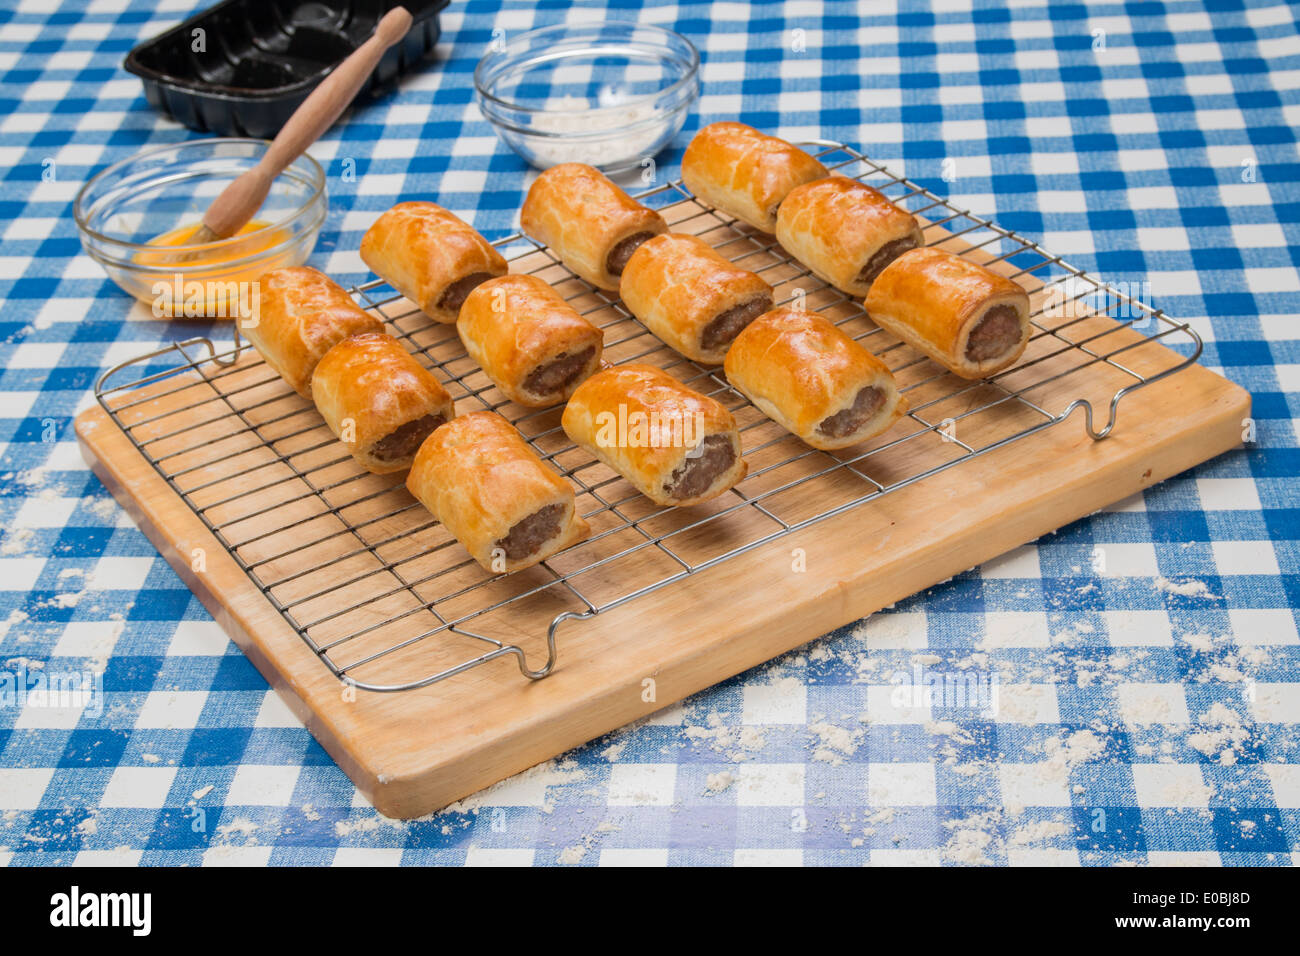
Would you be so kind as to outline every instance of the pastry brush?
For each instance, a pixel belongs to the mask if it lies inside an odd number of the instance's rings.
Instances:
[[[207,243],[230,237],[251,220],[267,197],[273,180],[327,130],[352,101],[386,50],[405,36],[413,22],[410,13],[404,7],[395,7],[381,19],[372,35],[332,71],[295,111],[274,139],[260,161],[229,184],[208,208],[200,225],[187,244]]]

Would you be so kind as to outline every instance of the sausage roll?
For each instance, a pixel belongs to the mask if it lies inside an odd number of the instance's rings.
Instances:
[[[466,300],[457,323],[458,333],[467,351],[511,401],[530,407],[545,407],[565,401],[581,381],[600,368],[604,334],[576,312],[551,286],[535,276],[519,274],[491,279],[476,288]]]
[[[828,451],[852,446],[888,429],[907,407],[887,366],[827,319],[815,313],[783,307],[759,317],[740,333],[725,359],[727,380],[768,416],[809,445]]]
[[[593,167],[575,163],[566,163],[552,167],[540,174],[529,190],[521,212],[521,228],[526,235],[550,247],[567,267],[594,286],[607,291],[617,291],[621,274],[630,256],[640,244],[650,237],[667,231],[667,225],[659,213],[636,202],[610,180]]]
[[[967,259],[933,248],[922,248],[905,253],[889,265],[876,280],[864,303],[871,320],[963,378],[976,379],[990,375],[1015,363],[1025,351],[1031,332],[1029,295],[1017,283]]]
[[[890,201],[878,190],[850,178],[837,175],[796,188],[786,198],[777,214],[776,237],[784,248],[817,276],[836,288],[853,296],[864,296],[881,270],[899,254],[923,244],[921,230],[913,216]]]
[[[241,322],[239,328],[270,366],[300,395],[310,398],[312,376],[321,358],[333,345],[354,334],[383,332],[383,322],[361,309],[344,289],[322,273],[310,267],[288,267],[267,272],[259,278],[259,305],[254,322]]]
[[[649,239],[633,253],[621,278],[620,295],[628,309],[665,343],[689,359],[709,365],[720,365],[734,337],[751,321],[771,308],[773,288],[757,274],[736,266],[696,236],[667,233]]]
[[[407,488],[469,552],[486,571],[499,574],[532,566],[587,536],[590,526],[576,511],[573,487],[539,458],[521,436],[503,417],[489,411],[477,411],[460,417],[435,430],[421,446],[406,480]]]
[[[421,443],[434,429],[454,418],[454,404],[447,390],[395,338],[383,333],[366,333],[347,338],[332,347],[321,360],[312,379],[312,397],[321,416],[357,462],[374,474],[387,474],[408,469]]]
[[[366,265],[429,316],[439,322],[454,323],[463,302],[473,288],[489,278],[506,274],[509,267],[500,252],[470,226],[452,213],[431,202],[411,201],[398,204],[379,217],[362,238],[360,253]]]
[[[563,411],[562,427],[570,438],[629,481],[638,490],[659,505],[687,506],[708,500],[725,492],[743,478],[747,470],[734,417],[720,402],[689,389],[662,369],[640,363],[606,368],[584,382],[574,393]]]
[[[776,227],[778,206],[794,188],[829,175],[827,169],[809,154],[785,141],[762,133],[742,123],[726,121],[713,123],[701,129],[688,145],[682,160],[682,176],[686,185],[697,198],[766,233],[772,233]]]

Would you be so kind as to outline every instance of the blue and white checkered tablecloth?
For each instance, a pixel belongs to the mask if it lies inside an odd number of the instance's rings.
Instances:
[[[330,172],[331,214],[311,263],[345,281],[364,278],[358,240],[376,214],[401,198],[435,198],[495,237],[511,231],[529,171],[496,140],[472,103],[471,73],[494,31],[606,16],[673,26],[703,51],[703,93],[695,115],[659,168],[672,177],[687,139],[703,122],[734,117],[787,137],[841,139],[1113,282],[1149,282],[1154,304],[1192,323],[1207,341],[1204,362],[1253,392],[1258,441],[843,630],[616,733],[424,819],[398,823],[376,815],[81,463],[71,425],[102,368],[195,332],[196,325],[145,319],[80,251],[70,208],[75,191],[93,172],[146,146],[194,136],[153,113],[120,62],[131,47],[190,13],[194,0],[95,0],[61,5],[32,0],[0,9],[0,529],[0,677],[86,670],[103,674],[103,709],[0,705],[0,864],[781,863],[1292,863],[1300,849],[1300,503],[1295,415],[1300,403],[1300,51],[1295,8],[1273,0],[1130,2],[828,3],[621,3],[610,9],[518,1],[452,3],[438,58],[391,97],[356,112],[311,150]],[[998,716],[890,707],[891,675],[913,668],[990,670],[1001,678]]]

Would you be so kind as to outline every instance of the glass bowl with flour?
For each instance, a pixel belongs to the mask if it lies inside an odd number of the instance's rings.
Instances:
[[[606,22],[590,24],[564,24],[530,31],[511,38],[497,35],[474,74],[477,104],[502,140],[530,164],[542,169],[564,162],[582,162],[612,174],[645,165],[679,133],[699,92],[699,52],[685,37],[660,27],[628,22]]]

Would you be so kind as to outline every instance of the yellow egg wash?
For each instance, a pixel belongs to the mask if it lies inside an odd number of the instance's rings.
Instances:
[[[266,272],[290,264],[291,252],[249,266],[226,265],[253,257],[290,239],[292,235],[289,229],[272,227],[267,221],[252,220],[230,238],[247,237],[246,241],[234,242],[189,258],[191,254],[163,251],[188,245],[202,224],[198,222],[180,226],[151,240],[148,245],[161,250],[140,252],[135,257],[135,262],[154,271],[154,276],[141,276],[131,291],[136,298],[149,305],[157,317],[233,318],[247,315],[257,307],[257,279]],[[158,275],[160,270],[173,270],[167,276]]]
[[[204,255],[195,261],[199,264],[213,264],[244,256],[266,248],[276,241],[277,233],[269,233],[265,241],[254,244],[238,244],[232,254],[227,248],[209,255]],[[149,246],[172,247],[184,245],[192,241],[194,235],[202,226],[201,221],[178,227],[150,240]],[[236,238],[266,229],[271,225],[267,222],[255,219],[247,223],[230,238]],[[145,264],[155,264],[147,262],[152,254],[141,254],[138,260]],[[164,264],[169,260],[164,259],[160,261]]]

